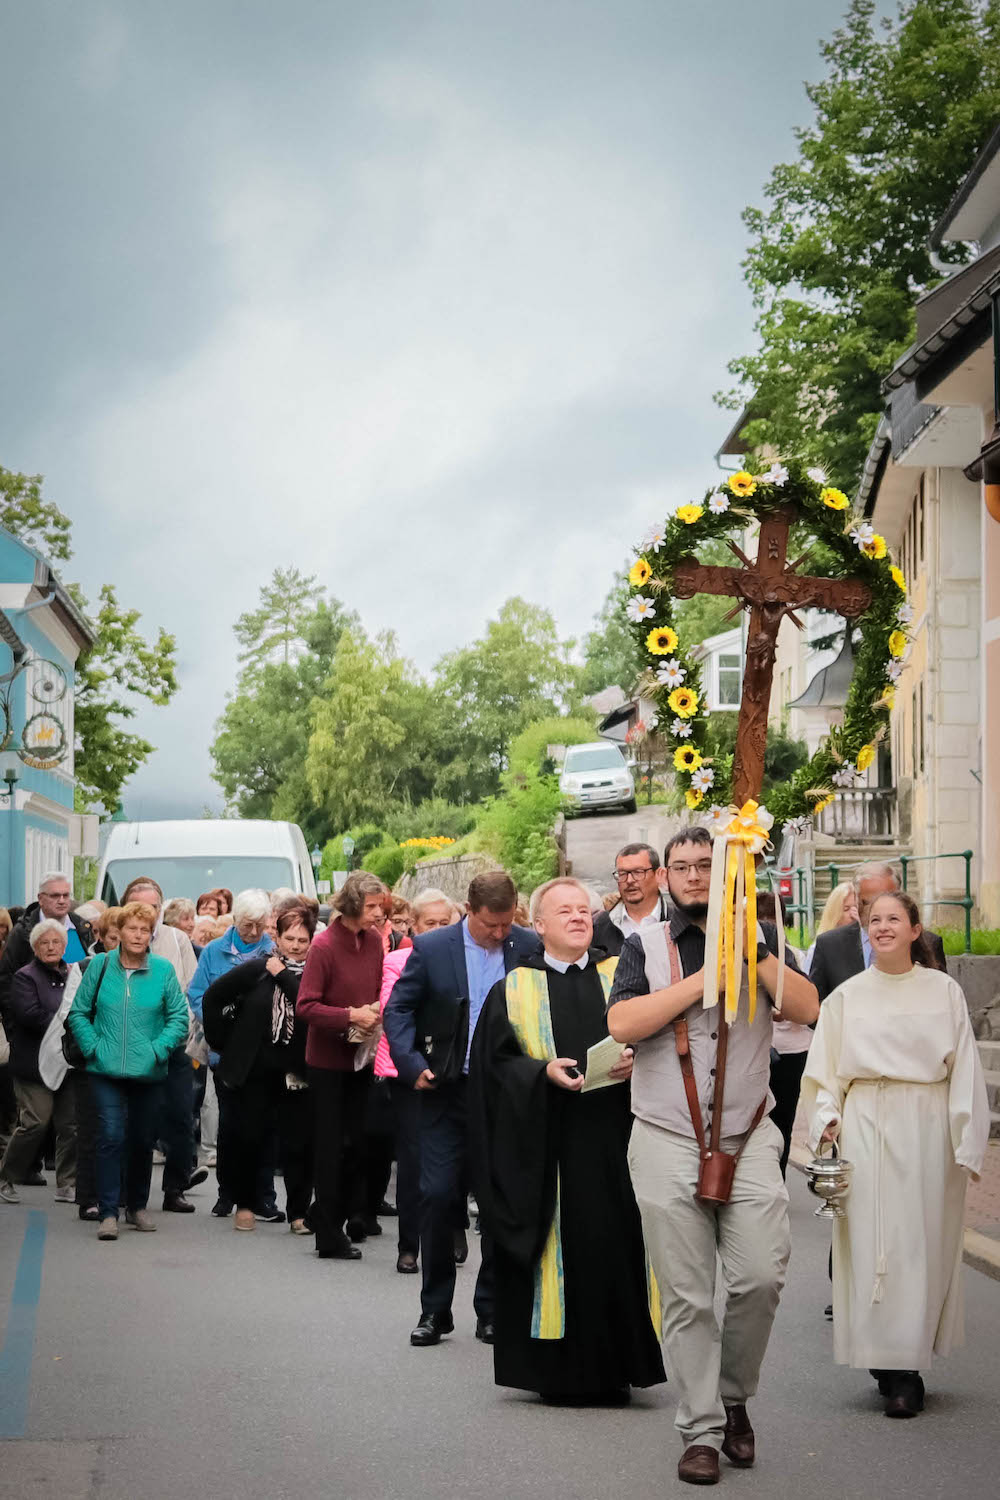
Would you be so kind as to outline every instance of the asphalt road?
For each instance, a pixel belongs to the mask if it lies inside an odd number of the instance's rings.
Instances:
[[[684,821],[678,815],[666,813],[662,806],[640,804],[635,814],[590,813],[567,819],[567,855],[572,864],[572,873],[604,893],[614,887],[612,876],[616,852],[625,844],[635,842],[652,843],[661,853],[668,838]]]
[[[316,1262],[307,1242],[274,1225],[243,1236],[210,1216],[207,1184],[194,1217],[159,1216],[155,1237],[125,1231],[117,1244],[103,1244],[45,1189],[25,1190],[23,1207],[0,1206],[0,1326],[5,1326],[0,1381],[0,1492],[5,1500],[187,1500],[287,1500],[314,1493],[343,1500],[509,1500],[514,1497],[578,1500],[627,1494],[635,1500],[692,1493],[677,1481],[672,1386],[640,1394],[627,1411],[558,1410],[493,1386],[490,1351],[474,1341],[471,1301],[475,1253],[459,1274],[456,1333],[436,1349],[413,1351],[406,1340],[417,1313],[416,1280],[395,1274],[392,1234],[370,1243],[361,1263]],[[970,1344],[930,1374],[925,1416],[908,1424],[885,1421],[868,1376],[832,1366],[830,1326],[825,1322],[827,1235],[797,1172],[792,1183],[794,1248],[790,1274],[752,1416],[758,1432],[758,1465],[753,1471],[724,1470],[723,1489],[746,1497],[874,1500],[997,1495],[996,1409],[1000,1382],[1000,1283],[966,1270]],[[41,1265],[40,1298],[33,1304],[32,1270]]]

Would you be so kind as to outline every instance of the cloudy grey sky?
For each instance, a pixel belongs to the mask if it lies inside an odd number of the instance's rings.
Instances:
[[[0,464],[46,475],[46,492],[74,518],[76,555],[67,573],[94,595],[103,580],[177,635],[181,691],[169,709],[144,713],[139,726],[161,748],[129,788],[130,816],[184,815],[218,802],[206,746],[235,671],[231,624],[277,563],[313,572],[373,630],[392,626],[420,668],[481,631],[487,617],[513,592],[553,609],[564,636],[585,632],[633,538],[681,497],[709,482],[728,416],[712,404],[729,356],[748,347],[753,313],[741,275],[743,203],[757,201],[771,165],[794,154],[793,128],[810,117],[801,80],[822,74],[817,43],[840,22],[842,0],[615,0],[284,0],[0,1],[4,63],[0,107],[4,361],[0,370]]]

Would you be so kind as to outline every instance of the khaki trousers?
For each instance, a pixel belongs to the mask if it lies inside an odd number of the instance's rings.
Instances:
[[[725,1406],[745,1403],[754,1394],[784,1280],[790,1245],[787,1192],[780,1173],[781,1133],[765,1118],[751,1136],[737,1166],[731,1200],[720,1207],[701,1203],[694,1196],[700,1164],[696,1140],[635,1120],[627,1156],[648,1252],[659,1286],[663,1310],[663,1344],[678,1394],[676,1425],[685,1447],[700,1443],[720,1450],[725,1428]],[[721,1330],[714,1311],[718,1257],[727,1301]]]
[[[73,1189],[75,1182],[76,1158],[75,1079],[71,1069],[60,1088],[55,1093],[39,1082],[14,1078],[13,1083],[18,1110],[16,1126],[8,1142],[0,1168],[0,1177],[16,1184],[22,1182],[30,1171],[44,1142],[50,1121],[54,1124],[56,1137],[55,1154],[57,1187]]]

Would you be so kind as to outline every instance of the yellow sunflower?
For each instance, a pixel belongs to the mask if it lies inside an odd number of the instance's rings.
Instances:
[[[882,705],[891,710],[895,707],[896,692],[894,685],[889,685],[885,690],[882,696]]]
[[[906,595],[907,589],[907,584],[901,569],[893,564],[890,568],[890,573],[893,580],[901,591]]]
[[[859,750],[856,760],[857,771],[862,772],[866,770],[871,766],[875,759],[875,748],[873,744],[868,743]]]
[[[672,711],[680,718],[690,718],[696,713],[699,702],[697,694],[691,689],[684,687],[675,688],[668,698],[668,704]]]
[[[835,799],[835,794],[831,793],[816,802],[813,809],[814,814],[818,814],[833,803]]]
[[[701,803],[704,795],[701,791],[697,791],[690,787],[685,794],[685,799],[687,807],[692,810],[698,807]]]
[[[892,656],[898,658],[902,656],[907,647],[907,637],[901,630],[893,630],[888,638],[888,648]]]
[[[678,643],[678,637],[675,631],[668,625],[651,630],[646,639],[646,647],[651,654],[660,655],[668,655],[676,650]]]
[[[881,560],[886,556],[887,550],[887,545],[885,539],[880,534],[875,534],[869,542],[864,543],[862,549],[866,556],[874,560]]]
[[[702,763],[702,756],[696,748],[689,745],[679,747],[675,752],[673,762],[676,770],[691,772],[697,770]]]
[[[847,508],[850,502],[847,495],[842,491],[834,487],[826,487],[821,490],[820,499],[827,507],[839,511]]]
[[[677,519],[686,524],[692,524],[698,521],[702,516],[704,512],[703,507],[695,504],[690,504],[679,507],[675,513]]]
[[[647,582],[651,575],[652,570],[645,558],[639,557],[630,569],[628,576],[630,584],[636,587],[641,587]]]
[[[739,471],[729,477],[728,486],[731,492],[738,497],[747,498],[753,495],[757,487],[757,480],[748,471]]]

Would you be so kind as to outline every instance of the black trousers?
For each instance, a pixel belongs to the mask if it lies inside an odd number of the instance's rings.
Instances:
[[[320,1254],[337,1248],[343,1239],[345,1219],[365,1214],[366,1189],[364,1145],[367,1095],[371,1080],[370,1070],[346,1071],[309,1067],[308,1072],[309,1092],[313,1103],[314,1144],[315,1205],[311,1216],[316,1235],[316,1248]]]
[[[423,1203],[421,1234],[422,1284],[422,1313],[442,1313],[451,1311],[456,1279],[454,1236],[456,1206],[468,1180],[467,1076],[459,1081],[420,1093],[422,1116],[420,1131],[420,1190]],[[494,1285],[493,1246],[487,1233],[481,1235],[481,1265],[473,1299],[477,1317],[486,1322],[494,1322]]]
[[[279,1101],[278,1116],[279,1146],[286,1196],[286,1212],[289,1222],[305,1218],[310,1208],[313,1190],[314,1129],[312,1100],[308,1089],[290,1091],[285,1088]]]
[[[372,1077],[366,1109],[365,1153],[366,1157],[366,1192],[365,1213],[371,1217],[377,1217],[378,1210],[385,1197],[390,1179],[395,1150],[395,1133],[388,1079]]]
[[[422,1094],[393,1078],[388,1084],[390,1102],[393,1113],[397,1170],[396,1175],[396,1204],[398,1215],[398,1253],[419,1255],[422,1211],[420,1184],[420,1136],[423,1113]]]
[[[217,1070],[213,1069],[219,1118],[218,1125],[216,1173],[219,1200],[231,1204],[235,1202],[232,1185],[229,1181],[224,1143],[227,1132],[226,1116],[235,1091],[222,1084]],[[254,1208],[261,1211],[277,1204],[274,1181],[275,1149],[275,1135],[272,1131],[263,1149],[259,1163]]]
[[[75,1103],[77,1151],[75,1202],[82,1207],[96,1206],[98,1202],[96,1170],[97,1114],[90,1076],[84,1069],[76,1070],[74,1099]]]
[[[185,1051],[186,1041],[169,1056],[160,1122],[159,1137],[164,1146],[165,1162],[162,1177],[164,1197],[172,1197],[184,1193],[196,1164],[193,1106],[194,1084],[192,1061]]]
[[[804,1052],[772,1055],[770,1074],[770,1087],[776,1103],[769,1116],[780,1130],[783,1138],[783,1148],[780,1161],[781,1175],[785,1178],[789,1155],[793,1128],[804,1070],[808,1053]]]
[[[224,1160],[227,1195],[238,1209],[254,1210],[259,1204],[258,1189],[262,1166],[271,1162],[271,1143],[277,1129],[280,1093],[283,1089],[283,1077],[275,1072],[249,1078],[238,1088],[230,1088],[219,1082],[220,1107],[223,1092],[227,1095],[225,1109],[220,1108],[219,1157]]]

